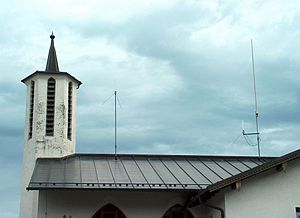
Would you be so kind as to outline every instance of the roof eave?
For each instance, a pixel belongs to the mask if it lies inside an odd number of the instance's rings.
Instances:
[[[155,192],[178,192],[193,193],[193,195],[197,193],[198,193],[199,190],[195,189],[170,189],[148,188],[75,188],[57,187],[31,187],[30,186],[26,187],[27,192],[28,191],[43,190],[83,190],[88,191],[90,190],[105,191],[109,190],[114,191],[137,191],[142,192],[140,191],[145,191],[150,192],[148,191]]]
[[[39,70],[36,71],[28,76],[21,80],[22,83],[26,83],[27,80],[34,76],[39,74],[50,75],[57,76],[61,75],[65,75],[69,77],[78,83],[78,89],[79,87],[82,83],[81,81],[77,79],[73,76],[70,74],[66,72],[62,72],[50,71],[37,71]]]
[[[236,175],[221,181],[208,186],[207,188],[201,191],[200,196],[200,197],[205,198],[206,198],[212,194],[222,189],[230,186],[237,182],[244,180],[262,173],[277,167],[285,163],[296,159],[300,157],[300,149],[293,152],[287,154],[275,159],[258,166]]]

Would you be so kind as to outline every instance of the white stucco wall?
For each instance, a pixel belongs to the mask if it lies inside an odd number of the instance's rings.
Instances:
[[[210,200],[206,203],[209,205],[216,206],[214,207],[222,208],[224,211],[225,205],[223,190],[221,190],[221,191],[217,193],[217,195],[212,196]],[[221,212],[218,210],[214,209],[210,207],[205,207],[206,209],[206,218],[221,218]]]
[[[161,218],[168,209],[178,203],[183,205],[188,198],[188,195],[182,192],[154,192],[132,191],[61,191],[56,191],[45,191],[40,191],[38,215],[39,218],[46,217],[45,214],[47,211],[47,218],[63,218],[64,214],[68,218],[90,218],[103,206],[109,203],[111,203],[118,207],[128,218]],[[206,218],[200,206],[191,209],[192,214],[197,218]]]
[[[300,207],[300,158],[288,163],[286,171],[281,171],[279,172],[274,169],[260,175],[253,177],[242,182],[242,186],[240,190],[231,190],[225,193],[225,208],[226,218],[269,218],[292,218],[296,217],[295,207]]]
[[[76,133],[76,92],[77,82],[66,75],[60,75],[58,72],[51,75],[40,73],[26,81],[27,91],[26,109],[24,137],[23,160],[23,172],[21,189],[20,218],[33,218],[37,217],[37,211],[38,193],[25,191],[27,186],[28,186],[35,164],[36,159],[40,157],[60,157],[75,153]],[[50,76],[56,80],[55,101],[55,107],[54,136],[45,136],[46,120],[47,94],[47,83]],[[72,120],[72,138],[70,141],[67,137],[68,119],[68,83],[73,82]],[[31,81],[35,81],[33,116],[33,121],[32,138],[28,138],[29,129],[30,91]]]
[[[26,188],[29,182],[34,167],[35,161],[35,150],[31,143],[30,143],[32,139],[28,139],[29,125],[29,115],[30,93],[30,83],[28,80],[26,84],[27,85],[26,98],[25,124],[24,136],[23,159],[23,167],[22,176],[21,187],[20,212],[20,218],[30,217],[34,214],[36,214],[37,208],[37,203],[36,205],[38,195],[34,193],[30,193],[26,191]]]
[[[40,73],[33,78],[32,78],[35,82],[35,89],[34,116],[33,135],[31,140],[35,145],[35,152],[37,157],[59,157],[71,154],[75,152],[76,132],[76,88],[78,84],[65,75],[60,75],[57,73],[50,75]],[[56,83],[55,88],[55,104],[54,127],[54,136],[45,136],[46,121],[47,95],[47,82],[50,77],[55,79]],[[67,139],[68,117],[68,82],[73,82],[72,128],[72,140]],[[29,118],[26,121],[25,129],[28,129],[29,123]],[[26,134],[25,136],[25,142],[26,140]],[[27,112],[29,109],[27,107]]]

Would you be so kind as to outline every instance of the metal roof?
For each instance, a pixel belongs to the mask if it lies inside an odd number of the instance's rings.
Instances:
[[[205,189],[209,186],[241,173],[249,170],[265,163],[273,158],[242,157],[224,156],[204,156],[182,155],[137,155],[125,154],[119,155],[116,160],[114,155],[106,154],[76,154],[60,158],[41,158],[37,159],[35,168],[27,190],[46,189],[104,189],[165,190],[173,191],[177,190],[188,191],[193,191]]]
[[[51,38],[51,42],[49,50],[47,62],[45,71],[58,72],[59,72],[59,70],[57,58],[56,52],[54,44],[54,40],[55,36],[53,35],[53,31],[50,37]]]
[[[199,191],[196,195],[192,196],[187,202],[186,204],[188,207],[192,207],[204,202],[205,202],[212,196],[221,189],[232,185],[237,182],[240,182],[251,177],[258,175],[274,168],[279,171],[284,170],[285,166],[284,165],[289,162],[294,160],[300,158],[300,149],[297,150],[277,158],[273,158],[269,159],[266,163],[262,164],[248,170],[232,176],[223,180],[217,182],[208,186],[204,189]]]
[[[273,159],[269,161],[264,164],[258,166],[246,171],[226,179],[218,182],[207,187],[207,192],[211,192],[211,193],[228,186],[236,182],[241,181],[253,176],[257,175],[273,168],[279,167],[279,170],[281,165],[293,160],[300,158],[300,149],[297,150],[289,153],[277,158]]]

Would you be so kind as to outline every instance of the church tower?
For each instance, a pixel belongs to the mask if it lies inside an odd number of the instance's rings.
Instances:
[[[81,82],[68,73],[59,71],[58,63],[54,43],[55,36],[51,33],[51,42],[45,71],[37,71],[22,80],[27,87],[26,113],[25,124],[25,140],[23,154],[23,171],[20,212],[20,218],[37,218],[37,213],[38,193],[35,191],[28,192],[26,190],[34,168],[36,159],[42,157],[61,157],[75,153],[76,135],[76,92],[81,84]]]

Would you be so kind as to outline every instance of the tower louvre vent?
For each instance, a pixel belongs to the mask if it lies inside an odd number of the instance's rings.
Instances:
[[[46,122],[46,136],[53,136],[54,134],[54,124],[55,106],[55,85],[56,83],[54,79],[53,78],[49,78],[51,79],[48,79],[47,93],[47,103]]]
[[[69,82],[68,89],[68,127],[67,136],[70,141],[72,137],[72,94],[73,86],[72,82]]]
[[[29,115],[29,129],[28,138],[30,139],[32,138],[33,122],[33,117],[34,101],[34,96],[35,82],[33,81],[31,81],[30,92],[30,98]]]

